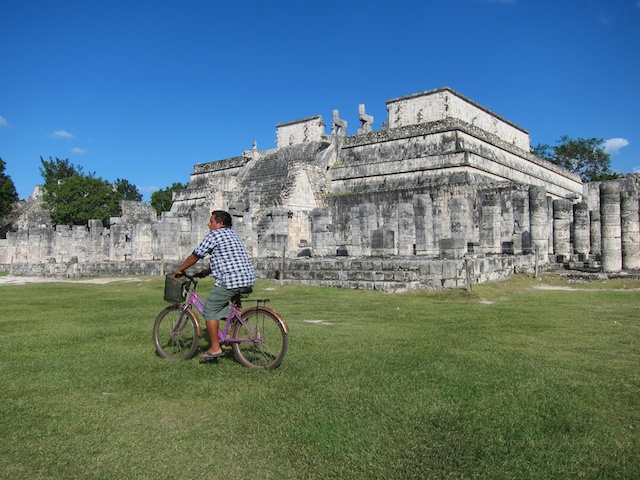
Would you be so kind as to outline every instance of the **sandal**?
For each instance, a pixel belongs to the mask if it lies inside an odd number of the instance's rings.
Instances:
[[[202,355],[200,356],[200,360],[202,361],[206,361],[216,359],[224,356],[226,352],[222,351],[218,353],[211,353],[207,351]]]

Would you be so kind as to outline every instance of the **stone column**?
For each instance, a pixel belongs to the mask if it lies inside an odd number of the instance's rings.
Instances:
[[[572,211],[572,204],[570,200],[562,199],[553,200],[553,241],[554,253],[559,256],[563,256],[567,260],[571,254],[570,232]]]
[[[429,194],[416,194],[413,198],[413,203],[416,239],[416,250],[418,254],[436,254],[433,244],[435,236],[433,226],[433,206],[431,198]]]
[[[602,248],[602,267],[604,271],[620,271],[622,268],[621,243],[620,193],[619,183],[615,182],[603,182],[600,186],[600,197]]]
[[[110,254],[109,261],[125,261],[126,229],[126,225],[122,224],[120,219],[115,220],[115,217],[110,220],[119,222],[117,223],[113,223],[110,227]]]
[[[640,232],[639,209],[639,201],[637,189],[625,190],[621,192],[621,234],[622,256],[622,269],[636,269],[640,268]]]
[[[462,257],[466,252],[469,239],[468,231],[471,227],[472,223],[469,213],[470,213],[469,202],[468,198],[460,197],[453,197],[450,201],[451,238],[456,246],[456,250],[458,253],[462,250]],[[442,249],[442,240],[441,242],[441,251]]]
[[[590,252],[590,221],[588,208],[588,204],[584,201],[573,205],[573,247],[574,253],[581,257],[581,261],[585,261]]]
[[[530,234],[531,240],[531,247],[535,253],[537,247],[539,258],[546,262],[548,259],[549,250],[548,233],[548,224],[549,224],[546,193],[546,188],[539,186],[530,186],[529,191]]]
[[[371,255],[372,236],[372,232],[378,228],[376,212],[377,213],[376,205],[369,203],[359,204],[357,220],[359,225],[360,235],[358,239],[354,238],[354,242],[357,241],[360,243],[360,249],[363,255],[367,256]]]
[[[371,231],[371,256],[389,257],[395,255],[395,231],[384,229],[385,230],[380,229]]]
[[[549,250],[549,254],[554,254],[554,242],[553,219],[553,199],[549,196],[547,199],[547,217],[549,220],[548,228],[547,229]]]
[[[42,263],[44,260],[42,253],[44,249],[42,247],[46,239],[43,235],[43,230],[38,228],[39,229],[31,229],[23,231],[18,230],[20,241],[21,250],[25,252],[26,256],[26,262],[32,264]]]
[[[483,196],[483,201],[480,210],[480,248],[482,252],[490,254],[497,254],[501,253],[501,219],[500,198],[498,193],[488,193]]]
[[[597,261],[601,260],[600,259],[601,253],[601,218],[599,210],[591,210],[590,213],[590,253],[595,256]]]
[[[413,206],[411,203],[402,200],[398,202],[398,233],[397,246],[398,250],[397,255],[406,256],[413,255],[416,249],[416,236],[414,215]]]
[[[463,258],[467,250],[467,246],[466,241],[462,238],[448,238],[440,240],[440,256],[447,259],[454,258]]]
[[[29,243],[25,246],[28,257],[28,263],[34,263],[31,256],[34,250],[38,251],[38,262],[47,263],[56,257],[55,240],[55,229],[52,227],[43,227],[45,228],[29,229],[24,233],[28,233]],[[33,244],[31,238],[32,234],[35,234],[38,241],[38,243],[35,249],[33,248]],[[21,233],[20,229],[17,233]]]
[[[316,208],[311,213],[311,228],[312,250],[313,254],[319,256],[330,256],[335,255],[336,250],[335,231],[335,226],[331,223],[332,221],[329,210],[325,208]]]
[[[455,197],[450,199],[450,219],[451,223],[450,228],[453,237],[457,237],[467,239],[467,230],[470,226],[471,222],[469,216],[469,199],[462,197]]]
[[[77,261],[85,263],[87,260],[87,247],[89,247],[88,234],[87,226],[79,225],[72,226],[70,244],[70,250],[72,253],[72,257],[76,257]],[[130,247],[130,242],[128,236],[126,239],[126,247]]]
[[[529,205],[529,192],[527,188],[523,190],[516,190],[513,194],[513,208],[514,228],[513,232],[514,252],[517,254],[528,253],[532,250],[531,237],[531,233]]]
[[[30,244],[30,230],[18,230],[15,234],[15,256],[13,260],[16,263],[32,263],[30,259],[30,254],[33,249],[29,248]],[[54,231],[52,230],[49,237],[50,238],[51,252],[51,258],[56,258],[57,256],[56,241],[58,228]],[[33,235],[37,234],[34,231]]]

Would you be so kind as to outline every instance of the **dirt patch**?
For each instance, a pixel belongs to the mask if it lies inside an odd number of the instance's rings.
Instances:
[[[588,289],[580,289],[572,287],[562,286],[540,285],[534,287],[535,290],[551,290],[572,291],[583,291]]]
[[[83,279],[82,278],[74,279],[64,279],[48,277],[40,277],[18,276],[7,275],[5,276],[0,276],[0,286],[7,285],[22,285],[30,283],[74,283],[97,284],[106,284],[116,282],[135,282],[142,281],[141,279],[133,277],[99,277]]]
[[[303,320],[303,322],[318,325],[333,325],[333,323],[322,320]]]
[[[535,290],[544,290],[567,291],[589,291],[596,292],[600,290],[604,290],[605,289],[585,288],[580,288],[565,286],[540,285],[539,285],[534,287]],[[610,288],[605,290],[618,291],[640,291],[640,288]]]

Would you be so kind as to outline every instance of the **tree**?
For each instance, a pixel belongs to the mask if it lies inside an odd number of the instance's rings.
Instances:
[[[69,178],[75,175],[84,175],[82,167],[78,165],[74,165],[67,159],[62,160],[57,158],[54,161],[50,156],[48,162],[41,157],[40,158],[42,165],[40,168],[40,172],[44,182],[45,191],[48,186]],[[95,174],[89,174],[92,178]]]
[[[14,205],[18,200],[18,195],[14,184],[11,178],[4,173],[6,164],[2,158],[0,158],[0,219],[6,219],[12,211]]]
[[[152,193],[151,198],[151,204],[155,209],[159,216],[163,211],[170,211],[173,201],[173,192],[176,190],[186,189],[186,185],[176,182],[169,187],[157,191]]]
[[[532,153],[580,176],[584,182],[609,180],[617,178],[619,175],[610,170],[610,156],[602,147],[604,140],[595,138],[587,139],[580,138],[576,139],[571,139],[568,135],[563,135],[558,142],[558,146],[551,146],[543,144],[539,144],[532,149]]]
[[[64,225],[85,225],[90,219],[99,219],[108,226],[109,218],[121,215],[120,201],[125,200],[141,201],[142,196],[134,185],[124,179],[117,179],[114,184],[95,176],[95,173],[84,174],[81,166],[72,164],[66,159],[62,160],[57,158],[46,161],[41,157],[42,166],[40,172],[44,180],[43,206],[48,210],[54,223]]]
[[[49,185],[44,192],[43,200],[50,213],[55,224],[66,225],[85,225],[90,219],[100,219],[105,225],[109,224],[110,217],[120,216],[121,212],[120,207],[121,195],[110,182],[87,175],[80,175],[76,174],[53,185]]]
[[[142,201],[142,196],[139,192],[136,186],[131,183],[125,179],[116,179],[115,183],[116,189],[121,195],[123,200],[136,201]]]

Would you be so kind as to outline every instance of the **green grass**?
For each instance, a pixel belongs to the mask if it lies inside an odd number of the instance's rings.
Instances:
[[[372,479],[378,478],[489,479],[623,479],[640,478],[640,281],[612,281],[572,285],[552,276],[540,281],[517,275],[509,281],[475,286],[471,296],[463,290],[390,294],[259,282],[254,296],[269,297],[291,327],[289,350],[281,368],[268,372],[248,370],[233,361],[231,354],[216,364],[165,361],[155,355],[151,339],[153,320],[162,307],[163,278],[144,277],[100,286],[78,282],[1,286],[0,351],[0,477],[10,479],[71,478]],[[542,285],[574,288],[570,290],[538,289]]]

